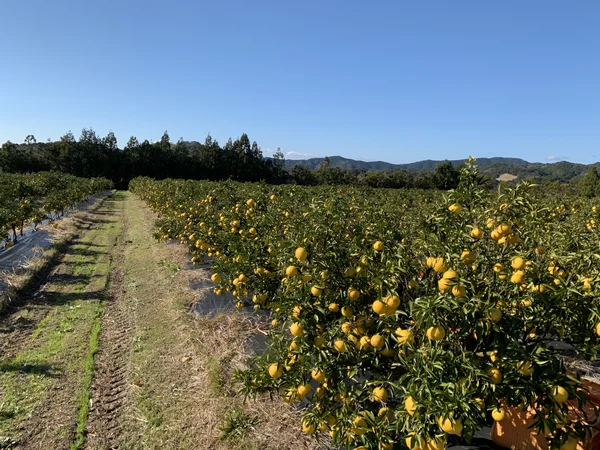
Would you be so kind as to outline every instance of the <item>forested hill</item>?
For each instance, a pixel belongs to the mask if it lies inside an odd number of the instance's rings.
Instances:
[[[582,175],[589,170],[590,165],[574,163],[564,161],[553,163],[532,163],[519,158],[493,157],[491,158],[477,158],[477,164],[483,173],[494,179],[503,174],[508,173],[516,176],[520,179],[530,179],[536,181],[553,181],[568,182]],[[394,164],[381,161],[362,161],[336,156],[329,156],[329,167],[361,172],[368,171],[406,170],[410,172],[426,172],[431,171],[444,161],[424,160],[406,164]],[[304,160],[285,160],[285,167],[289,169],[298,166],[313,170],[319,167],[324,158],[312,158]],[[457,167],[464,163],[464,160],[451,160],[452,165]]]
[[[411,171],[416,171],[431,170],[444,161],[430,160],[425,160],[404,164],[394,164],[381,161],[362,161],[345,158],[341,156],[329,156],[330,167],[351,170],[369,171],[374,170],[390,170],[403,169]],[[477,158],[477,163],[480,168],[484,168],[494,165],[527,165],[532,164],[522,159],[518,158],[491,157],[493,158]],[[324,158],[312,158],[303,160],[286,160],[286,168],[291,168],[298,165],[311,169],[317,168]],[[454,166],[458,166],[464,163],[464,159],[450,161]]]

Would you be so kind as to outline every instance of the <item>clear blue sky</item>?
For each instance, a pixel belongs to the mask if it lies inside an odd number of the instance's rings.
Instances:
[[[396,162],[476,156],[513,156],[535,161],[563,159],[588,163],[600,160],[600,0],[419,1],[222,1],[73,1],[21,0],[3,2],[0,48],[0,141],[22,142],[27,134],[34,134],[38,140],[55,139],[71,129],[77,137],[82,127],[92,127],[102,136],[113,129],[122,147],[132,134],[141,139],[159,139],[165,129],[173,139],[203,140],[209,132],[222,143],[245,132],[266,151],[280,147],[286,154],[341,155],[352,158]]]

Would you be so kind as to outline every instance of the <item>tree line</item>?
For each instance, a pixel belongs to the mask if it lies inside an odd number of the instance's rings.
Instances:
[[[265,157],[256,141],[251,142],[247,134],[242,134],[236,141],[230,139],[222,146],[208,134],[203,143],[180,139],[173,144],[167,131],[157,142],[141,141],[133,135],[123,148],[119,148],[115,134],[111,132],[101,138],[93,129],[84,128],[78,139],[70,131],[56,141],[38,142],[33,135],[27,136],[23,143],[4,142],[0,150],[0,169],[5,172],[22,173],[55,170],[81,177],[104,177],[112,180],[117,188],[126,189],[130,180],[138,176],[146,176],[158,179],[169,178],[250,181],[262,181],[272,184],[291,183],[305,185],[349,185],[388,188],[452,189],[458,186],[459,168],[448,161],[441,162],[433,170],[416,172],[403,169],[375,171],[332,167],[327,157],[313,170],[298,165],[286,170],[283,152],[278,149],[271,158]],[[600,195],[600,183],[597,171],[593,166],[589,174],[579,182],[583,194],[587,196]],[[495,183],[489,177],[484,183],[491,188]]]

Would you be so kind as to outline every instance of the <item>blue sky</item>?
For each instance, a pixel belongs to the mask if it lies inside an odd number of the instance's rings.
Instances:
[[[204,140],[208,132],[221,143],[246,131],[266,151],[280,147],[289,156],[337,154],[352,158],[400,163],[424,159],[452,159],[473,156],[512,156],[540,162],[560,159],[588,163],[600,160],[600,4],[597,0],[569,2],[555,0],[459,1],[257,1],[63,1],[29,0],[3,2],[0,74],[0,141],[22,142],[26,134],[34,134],[38,140],[56,139],[70,129],[78,136],[81,128],[91,126],[101,135],[114,131],[122,147],[132,134],[141,139],[157,139],[167,129],[172,139]]]

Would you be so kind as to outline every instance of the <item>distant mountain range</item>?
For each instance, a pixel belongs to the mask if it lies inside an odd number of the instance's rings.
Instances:
[[[337,167],[341,169],[369,171],[378,170],[388,170],[403,169],[411,171],[422,171],[431,170],[444,161],[430,160],[424,160],[416,162],[404,164],[396,164],[380,161],[371,161],[371,162],[355,160],[338,156],[329,157],[331,167]],[[477,165],[482,168],[500,164],[509,165],[529,165],[529,162],[519,158],[491,157],[493,158],[477,158]],[[312,169],[317,168],[324,158],[311,158],[302,160],[286,160],[285,162],[287,169],[297,165]],[[466,160],[452,160],[451,163],[456,166],[462,164]]]
[[[536,181],[553,181],[568,182],[584,174],[593,165],[600,167],[599,163],[588,165],[563,161],[554,163],[534,163],[518,158],[494,157],[490,158],[477,158],[476,163],[483,173],[494,179],[503,174],[511,174],[516,176],[520,179],[530,179]],[[329,156],[330,167],[356,171],[374,171],[403,169],[413,172],[427,171],[432,170],[443,161],[426,160],[405,164],[394,164],[381,161],[373,161],[369,162],[350,159],[339,156]],[[315,170],[324,158],[311,158],[303,160],[285,160],[286,169],[300,166]],[[464,163],[465,159],[449,161],[454,165],[458,166]]]

